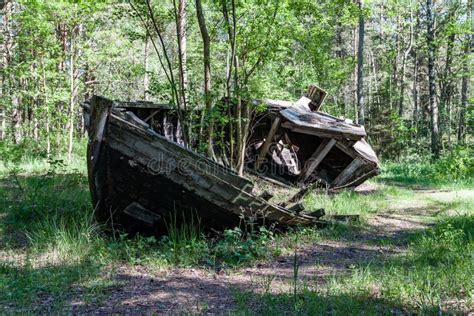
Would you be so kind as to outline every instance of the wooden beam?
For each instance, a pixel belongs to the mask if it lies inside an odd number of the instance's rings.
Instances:
[[[350,179],[350,178],[357,169],[364,164],[364,160],[359,157],[356,157],[336,178],[331,184],[332,187],[338,187],[342,185]]]
[[[289,129],[294,132],[299,133],[317,136],[319,137],[328,138],[342,139],[342,135],[335,133],[330,132],[332,131],[326,131],[328,130],[323,131],[307,128],[303,128],[291,122],[286,122],[280,125],[284,128]]]
[[[114,102],[114,107],[119,108],[130,108],[151,109],[167,109],[171,110],[176,108],[173,105],[169,104],[159,104],[151,102],[146,101],[128,102],[116,102],[118,101]]]
[[[318,147],[311,157],[305,164],[305,166],[299,177],[299,182],[305,182],[308,178],[314,171],[336,143],[337,142],[335,139],[331,139],[325,138]]]
[[[281,117],[277,116],[273,122],[271,128],[259,153],[259,155],[257,159],[255,168],[256,168],[257,172],[261,165],[264,161],[267,153],[275,135],[281,123]]]
[[[150,120],[157,114],[162,110],[160,109],[153,111],[148,117],[143,120],[146,123]]]
[[[344,140],[340,140],[336,145],[337,149],[338,148],[345,153],[345,154],[354,159],[357,157],[358,157],[357,152],[352,148],[353,144],[350,143]]]

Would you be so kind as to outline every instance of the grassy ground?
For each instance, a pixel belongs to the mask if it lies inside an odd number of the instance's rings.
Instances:
[[[305,202],[310,207],[325,208],[328,214],[361,214],[362,220],[355,224],[337,223],[321,230],[302,228],[280,234],[264,228],[247,235],[238,229],[227,230],[220,236],[209,238],[193,225],[175,227],[164,237],[130,237],[123,234],[108,235],[94,222],[84,165],[78,162],[66,166],[59,160],[47,162],[33,159],[20,164],[0,166],[0,312],[46,312],[77,309],[114,303],[111,293],[130,282],[117,277],[125,267],[134,271],[146,267],[148,277],[181,269],[180,276],[198,270],[213,274],[213,281],[204,286],[224,286],[215,276],[225,274],[227,282],[232,283],[229,303],[225,303],[225,309],[240,314],[269,313],[314,314],[330,312],[334,314],[374,314],[400,312],[466,312],[474,307],[474,202],[471,179],[455,183],[436,180],[434,186],[427,188],[427,180],[421,176],[419,182],[400,165],[389,165],[370,190],[361,192],[345,192],[335,195],[309,195]],[[259,275],[258,286],[243,286],[246,268]],[[278,282],[273,280],[284,274],[289,280]],[[190,310],[200,313],[209,309],[202,307]],[[361,256],[353,256],[353,251],[360,248]],[[136,286],[141,287],[144,280],[139,280]],[[194,286],[198,279],[189,279]],[[280,266],[272,266],[276,262],[282,262]],[[334,250],[325,252],[325,246]],[[267,266],[269,272],[262,276]],[[394,226],[393,233],[387,228]]]

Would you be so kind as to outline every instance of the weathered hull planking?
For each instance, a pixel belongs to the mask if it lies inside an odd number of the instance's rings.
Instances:
[[[93,203],[96,209],[97,218],[102,222],[136,231],[164,232],[167,224],[173,221],[191,220],[200,221],[205,228],[221,229],[238,225],[244,220],[285,226],[290,225],[316,225],[324,223],[315,217],[296,213],[252,194],[253,184],[247,179],[240,177],[231,170],[178,144],[175,140],[176,128],[169,129],[170,133],[159,134],[132,111],[132,106],[112,101],[99,97],[93,97],[91,101],[83,106],[90,140],[88,148],[88,164],[89,180]]]

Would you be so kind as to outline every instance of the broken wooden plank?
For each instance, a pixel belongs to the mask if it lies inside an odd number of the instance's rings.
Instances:
[[[277,108],[278,109],[285,108],[289,107],[293,105],[293,102],[281,100],[265,99],[264,98],[263,103],[269,107]]]
[[[163,218],[161,216],[145,208],[137,202],[133,202],[125,208],[123,212],[131,217],[136,220],[148,226],[153,227]]]
[[[335,139],[329,139],[325,138],[318,147],[311,157],[306,163],[304,168],[299,178],[299,182],[305,182],[308,178],[322,161],[337,142]]]
[[[273,122],[273,123],[262,147],[260,150],[255,167],[258,171],[260,167],[263,162],[264,162],[269,148],[277,131],[280,126],[281,121],[281,117],[277,116]]]
[[[287,207],[286,208],[292,212],[298,214],[304,211],[305,209],[304,204],[300,202],[298,203],[296,203]]]
[[[153,111],[150,115],[143,120],[146,123],[150,120],[157,114],[162,110],[160,109]]]
[[[333,192],[349,187],[356,187],[362,183],[369,178],[378,174],[379,174],[380,170],[377,168],[376,168],[366,173],[365,173],[356,179],[350,182],[351,183],[346,183],[338,187],[334,187],[330,190]]]
[[[317,184],[318,183],[314,182],[304,187],[289,199],[288,202],[286,202],[279,205],[283,206],[288,205],[290,203],[294,203],[298,201],[301,201],[308,192],[310,192],[316,188]]]
[[[345,140],[341,140],[336,143],[336,147],[338,148],[350,157],[352,158],[356,158],[358,156],[354,149],[352,147],[353,143],[351,143]]]
[[[303,128],[341,136],[345,138],[358,140],[367,135],[363,126],[348,123],[328,117],[317,112],[311,112],[307,106],[303,104],[304,99],[302,102],[297,102],[291,107],[281,111],[279,113],[288,120],[300,128]],[[307,101],[309,99],[304,97]]]
[[[331,184],[331,186],[336,187],[337,187],[347,182],[353,174],[358,168],[364,164],[364,160],[360,157],[356,157],[336,178]]]
[[[314,112],[319,111],[321,107],[321,106],[325,99],[327,94],[327,92],[315,85],[310,85],[308,89],[307,96],[311,101],[308,105],[309,109]]]
[[[319,218],[325,215],[325,210],[323,208],[319,208],[321,209],[318,209],[310,213],[308,213],[305,215],[311,216],[317,218]]]

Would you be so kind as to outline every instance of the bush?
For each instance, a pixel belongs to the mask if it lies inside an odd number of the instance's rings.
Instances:
[[[434,178],[439,181],[447,180],[448,181],[453,181],[466,180],[472,178],[474,175],[474,157],[473,159],[474,151],[470,147],[464,146],[457,146],[448,154],[443,157],[434,164],[434,172],[435,170]]]

